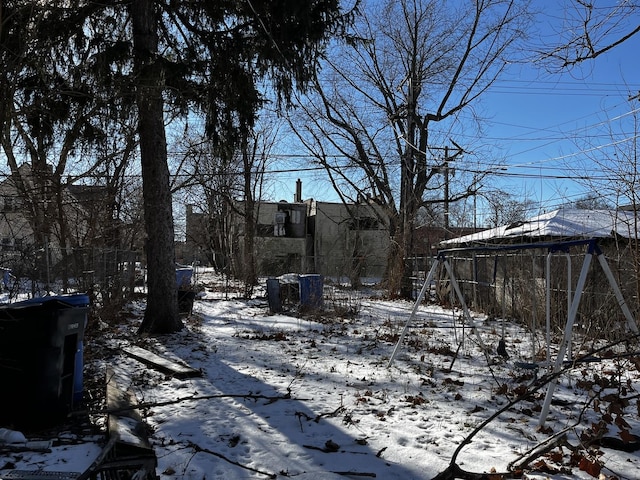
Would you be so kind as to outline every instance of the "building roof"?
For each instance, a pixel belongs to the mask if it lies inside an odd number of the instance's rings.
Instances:
[[[449,247],[466,244],[499,243],[518,241],[533,241],[552,238],[558,239],[609,238],[616,236],[627,238],[640,238],[640,231],[635,223],[635,217],[634,212],[617,210],[590,210],[570,208],[564,208],[538,215],[525,221],[486,230],[441,242],[440,246]]]

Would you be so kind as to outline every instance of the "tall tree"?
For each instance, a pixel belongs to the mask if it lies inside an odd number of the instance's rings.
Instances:
[[[528,217],[534,206],[531,200],[524,199],[522,200],[517,198],[505,191],[495,190],[491,195],[486,197],[488,212],[487,218],[485,219],[487,226],[491,228],[515,223],[523,221]]]
[[[219,273],[229,273],[230,266],[229,261],[228,227],[229,213],[233,206],[233,199],[241,197],[242,188],[240,182],[241,170],[237,156],[221,155],[211,144],[202,131],[194,131],[193,126],[189,125],[185,129],[177,143],[179,169],[172,189],[175,195],[183,199],[183,203],[189,206],[191,212],[204,217],[203,221],[186,218],[186,242],[207,255],[209,260]]]
[[[473,105],[501,74],[517,41],[521,38],[528,21],[527,3],[510,0],[477,0],[465,3],[445,4],[435,0],[402,0],[379,2],[363,13],[349,41],[331,50],[324,64],[325,69],[314,95],[305,100],[303,119],[293,121],[300,138],[319,163],[323,165],[343,198],[371,198],[386,209],[391,241],[387,271],[388,290],[391,295],[410,296],[409,271],[404,261],[412,252],[414,222],[420,207],[435,201],[447,204],[475,193],[481,174],[454,188],[452,163],[462,161],[463,149],[451,140],[451,132],[457,131],[467,111],[466,120],[473,116]],[[473,128],[472,122],[467,121],[466,129]]]
[[[159,60],[159,41],[158,32],[161,13],[155,0],[132,0],[131,7],[134,71],[136,78],[135,94],[138,111],[138,130],[143,183],[144,216],[147,237],[146,250],[148,281],[148,301],[140,331],[155,333],[170,333],[183,328],[178,313],[177,291],[175,276],[175,261],[174,232],[165,129],[163,95],[165,90],[163,67]]]

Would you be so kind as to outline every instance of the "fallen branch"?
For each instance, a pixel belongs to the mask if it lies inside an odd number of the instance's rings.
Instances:
[[[311,445],[306,445],[304,444],[302,445],[304,448],[317,450],[326,453],[334,453],[339,451],[340,447],[340,446],[331,440],[329,440],[325,443],[325,447],[319,447]]]
[[[524,456],[521,457],[508,465],[509,470],[516,469],[522,469],[534,460],[556,448],[564,445],[572,450],[576,448],[569,444],[566,433],[567,429],[564,430],[540,443],[526,452]]]
[[[224,455],[220,453],[204,448],[192,442],[187,442],[187,445],[195,450],[196,453],[200,452],[209,454],[216,457],[221,459],[231,464],[246,470],[262,475],[264,475],[271,479],[276,479],[278,474],[263,471],[253,468],[230,459]]]
[[[330,472],[339,475],[346,476],[361,477],[365,477],[376,478],[376,474],[374,473],[363,472],[343,471],[345,472],[339,471],[333,471],[335,472]]]
[[[344,411],[345,411],[345,407],[341,405],[332,412],[321,413],[316,415],[315,417],[311,416],[304,412],[296,411],[295,415],[299,417],[303,417],[307,420],[317,423],[323,418],[328,418],[335,417]]]
[[[334,453],[339,451],[340,446],[331,440],[327,440],[324,447],[319,447],[311,445],[303,445],[304,448],[312,449],[321,451],[325,453]],[[377,474],[368,472],[338,471],[333,471],[330,473],[346,476],[368,477],[375,478]],[[348,452],[353,454],[358,453],[363,453],[361,452]]]
[[[117,408],[108,408],[88,411],[88,410],[72,412],[70,415],[78,415],[82,416],[87,415],[115,414],[138,409],[144,409],[172,405],[184,402],[205,400],[227,398],[239,398],[257,400],[268,400],[270,404],[280,400],[286,400],[307,401],[311,399],[299,398],[293,399],[290,394],[272,396],[256,394],[213,394],[211,395],[196,395],[170,400],[155,402],[150,402],[140,403],[132,406]]]
[[[334,417],[338,415],[342,412],[346,410],[344,406],[341,405],[332,412],[323,413],[319,414],[314,417],[304,412],[298,411],[295,412],[295,416],[298,418],[301,432],[303,431],[302,419],[303,417],[308,421],[312,421],[318,424],[320,420],[325,417]]]
[[[496,478],[499,479],[511,479],[522,478],[521,472],[497,473],[479,473],[469,472],[462,469],[455,463],[451,463],[445,470],[431,480],[488,480]]]

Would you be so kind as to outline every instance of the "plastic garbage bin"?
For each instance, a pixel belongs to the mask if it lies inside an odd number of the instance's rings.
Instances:
[[[320,310],[323,306],[323,277],[318,274],[307,274],[299,276],[300,305],[302,309],[309,310]]]
[[[72,403],[74,407],[82,402],[84,394],[84,380],[83,376],[84,364],[84,343],[83,339],[88,320],[89,302],[89,297],[85,294],[71,294],[56,296],[40,297],[27,300],[13,305],[29,304],[56,301],[62,302],[72,307],[79,307],[83,309],[82,312],[76,310],[75,313],[79,317],[82,313],[82,332],[78,339],[77,349],[75,356],[75,365],[73,375],[73,388]]]
[[[176,267],[176,282],[178,290],[178,312],[181,313],[191,314],[195,297],[195,293],[192,289],[192,285],[193,267]]]
[[[271,313],[280,313],[282,310],[282,303],[280,295],[281,293],[279,280],[276,278],[269,278],[266,282],[267,293],[269,308]]]
[[[186,290],[190,289],[191,285],[192,278],[193,272],[193,268],[189,267],[180,267],[176,269],[176,280],[177,286],[179,290]]]
[[[0,395],[0,423],[24,429],[37,428],[56,424],[73,408],[75,396],[82,383],[82,360],[81,348],[88,309],[88,296],[76,296],[71,298],[61,296],[39,298],[0,307],[0,384],[2,388]]]
[[[56,297],[61,301],[73,306],[82,308],[83,316],[83,325],[82,334],[78,340],[78,347],[76,352],[73,388],[73,407],[77,406],[82,402],[84,395],[84,378],[83,374],[84,366],[84,332],[87,328],[89,305],[89,299],[88,295],[82,294],[75,294]],[[79,314],[81,312],[75,311]]]

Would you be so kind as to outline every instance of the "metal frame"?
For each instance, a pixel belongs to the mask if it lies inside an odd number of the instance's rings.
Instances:
[[[561,370],[565,357],[571,344],[574,325],[592,259],[595,255],[614,293],[619,306],[627,321],[628,328],[635,334],[639,333],[637,324],[629,308],[601,249],[597,244],[596,239],[588,239],[559,242],[544,242],[536,243],[455,248],[440,251],[427,276],[388,362],[388,366],[391,366],[403,342],[408,328],[415,318],[418,309],[423,300],[428,288],[434,280],[436,270],[439,265],[444,265],[458,300],[462,308],[465,321],[469,323],[489,363],[490,363],[489,353],[478,332],[460,289],[447,255],[460,252],[497,251],[538,249],[548,249],[546,265],[546,316],[547,365],[551,365],[550,354],[550,311],[549,307],[550,269],[551,257],[553,253],[563,253],[570,260],[568,256],[570,248],[577,246],[588,246],[575,290],[571,288],[571,271],[569,262],[568,279],[568,314],[563,337],[552,371],[555,375]],[[549,411],[551,402],[557,383],[557,374],[548,386],[539,421],[539,425],[543,426]]]

